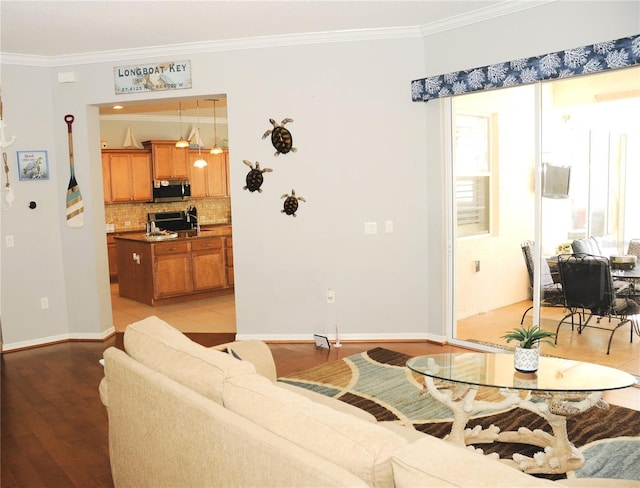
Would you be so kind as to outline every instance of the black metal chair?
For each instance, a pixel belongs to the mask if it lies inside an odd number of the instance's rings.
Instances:
[[[546,260],[542,259],[540,264],[541,268],[540,283],[541,306],[552,307],[564,307],[564,297],[561,283],[559,281],[559,275],[556,275],[558,279],[554,281],[554,277]],[[533,291],[534,281],[533,271],[534,269],[534,251],[535,243],[532,241],[526,241],[521,244],[523,256],[526,264],[530,282],[530,290]],[[520,324],[522,325],[526,315],[533,307],[532,305],[523,313]]]
[[[578,317],[577,329],[579,334],[587,327],[610,331],[610,335],[607,348],[608,355],[615,330],[630,322],[630,342],[632,342],[634,331],[640,336],[640,328],[638,324],[638,314],[640,314],[640,306],[634,301],[628,298],[621,298],[616,295],[611,274],[609,260],[605,257],[586,254],[559,255],[558,264],[565,300],[564,306],[569,312],[559,323],[556,330],[556,345],[559,329],[567,319],[571,317],[571,326],[573,331],[575,326],[575,317]],[[615,319],[620,321],[615,327],[611,328],[588,324],[594,315],[598,318],[596,323],[600,324],[602,318]]]

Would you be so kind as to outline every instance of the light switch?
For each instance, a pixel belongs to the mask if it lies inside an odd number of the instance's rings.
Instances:
[[[375,222],[365,222],[364,227],[364,233],[367,234],[377,234],[377,223]]]

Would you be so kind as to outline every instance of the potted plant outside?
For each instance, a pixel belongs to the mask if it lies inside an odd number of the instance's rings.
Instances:
[[[508,343],[514,340],[518,342],[514,351],[514,366],[517,371],[524,373],[533,373],[538,370],[539,356],[539,349],[540,343],[545,343],[555,347],[555,343],[549,339],[556,337],[554,333],[540,329],[539,326],[531,326],[527,328],[516,327],[502,336]]]

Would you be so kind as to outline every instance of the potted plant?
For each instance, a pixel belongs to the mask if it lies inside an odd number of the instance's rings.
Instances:
[[[555,337],[555,333],[550,332],[540,329],[540,326],[531,326],[527,328],[516,327],[501,337],[508,343],[514,340],[518,342],[514,352],[514,366],[517,371],[525,373],[532,373],[537,372],[539,360],[539,349],[540,343],[545,343],[555,347],[555,344],[550,339]]]

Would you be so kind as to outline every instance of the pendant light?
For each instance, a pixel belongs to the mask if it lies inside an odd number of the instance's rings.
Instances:
[[[210,151],[211,154],[220,155],[223,151],[217,144],[217,140],[216,109],[216,103],[217,99],[213,99],[214,109],[214,145]]]
[[[184,139],[182,135],[182,115],[181,102],[179,102],[179,118],[180,136],[179,140],[176,142],[175,147],[178,148],[185,148],[189,147],[189,142]]]
[[[203,168],[207,166],[207,161],[202,158],[201,149],[201,144],[199,143],[200,139],[200,128],[199,107],[199,103],[197,99],[196,103],[197,113],[197,129],[198,151],[198,159],[194,163],[194,167],[199,168]]]

